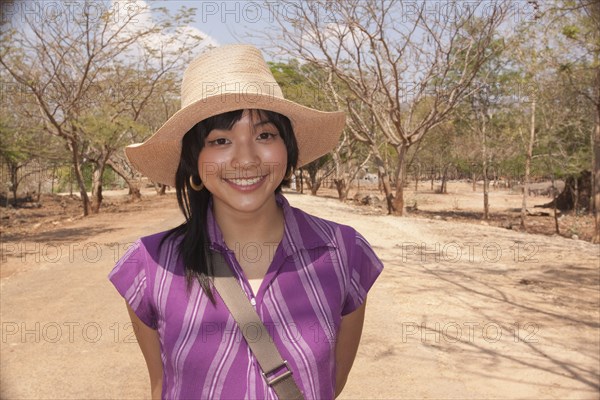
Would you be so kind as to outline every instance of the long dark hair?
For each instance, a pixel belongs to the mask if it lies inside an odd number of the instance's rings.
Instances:
[[[168,237],[181,238],[178,247],[179,256],[183,261],[187,283],[188,292],[194,280],[198,280],[202,289],[214,305],[215,302],[211,286],[211,279],[213,272],[209,248],[209,241],[206,223],[206,217],[211,193],[205,188],[199,191],[194,190],[190,185],[191,176],[195,184],[199,184],[198,163],[199,154],[204,146],[205,139],[213,129],[231,129],[242,117],[244,110],[237,110],[210,117],[198,123],[183,136],[180,162],[176,174],[176,192],[178,204],[185,218],[185,222],[167,233],[160,242],[161,247]],[[287,152],[287,159],[286,178],[290,176],[292,171],[296,167],[298,156],[298,147],[290,120],[286,117],[278,113],[264,110],[249,110],[252,119],[259,118],[272,122],[278,130],[286,146]],[[274,193],[279,193],[283,184],[288,184],[287,179],[283,180]]]

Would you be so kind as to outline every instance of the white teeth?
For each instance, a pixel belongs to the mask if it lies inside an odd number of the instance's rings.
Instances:
[[[254,177],[256,178],[252,178],[246,179],[245,178],[239,179],[227,179],[230,181],[235,184],[239,186],[249,186],[255,184],[260,181],[263,177]]]

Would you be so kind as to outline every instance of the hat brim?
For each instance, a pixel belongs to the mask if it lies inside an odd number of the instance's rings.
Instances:
[[[125,150],[126,156],[133,167],[153,181],[175,187],[175,175],[180,161],[182,137],[195,125],[206,118],[231,111],[242,109],[260,109],[277,112],[289,118],[293,127],[299,150],[297,167],[300,167],[324,155],[336,146],[345,124],[345,112],[322,112],[282,98],[260,94],[226,93],[219,95],[208,97],[190,104],[176,112],[166,123],[144,142],[127,146]]]

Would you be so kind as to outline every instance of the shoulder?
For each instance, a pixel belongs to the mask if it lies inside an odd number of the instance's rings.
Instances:
[[[305,242],[318,240],[323,241],[327,244],[342,245],[349,245],[355,241],[356,237],[360,235],[353,227],[322,218],[308,213],[300,209],[290,206],[291,214],[299,233],[303,238]]]
[[[174,259],[169,255],[177,254],[178,250],[177,244],[179,243],[180,237],[175,234],[172,229],[165,231],[159,232],[146,236],[140,237],[132,246],[139,255],[144,257],[152,264],[165,264],[165,260]]]
[[[169,243],[176,241],[177,236],[173,233],[173,229],[159,232],[146,236],[139,238],[138,242],[144,247],[149,250],[157,248]]]

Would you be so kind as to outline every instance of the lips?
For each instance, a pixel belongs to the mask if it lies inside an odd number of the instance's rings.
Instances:
[[[260,185],[265,179],[267,175],[263,175],[265,176],[261,176],[249,178],[236,178],[224,179],[225,181],[234,186],[245,190],[252,189]]]

